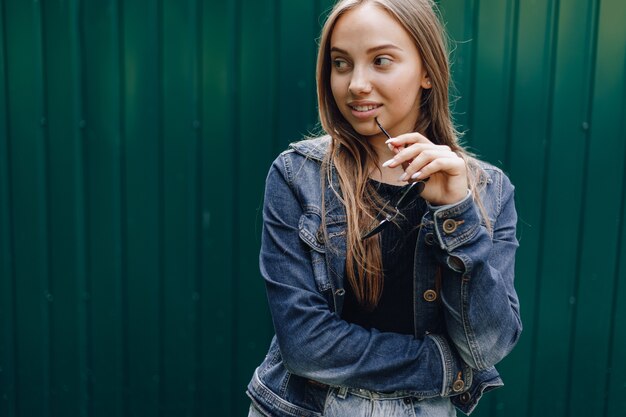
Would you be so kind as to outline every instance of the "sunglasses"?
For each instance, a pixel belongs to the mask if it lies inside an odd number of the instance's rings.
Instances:
[[[371,226],[361,236],[362,241],[381,232],[386,227],[393,222],[395,218],[399,215],[401,210],[407,206],[417,198],[422,192],[425,186],[426,179],[408,184],[397,191],[385,204],[377,214]],[[382,133],[390,139],[391,137],[378,121],[376,117],[375,120]],[[386,212],[388,207],[393,207],[390,213]]]

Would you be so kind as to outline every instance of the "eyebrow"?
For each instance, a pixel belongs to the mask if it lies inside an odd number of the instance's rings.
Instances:
[[[367,49],[367,54],[374,52],[385,49],[393,49],[401,51],[403,49],[393,44],[384,44],[382,45],[377,46]],[[330,52],[337,52],[348,55],[347,51],[337,47],[331,47]]]

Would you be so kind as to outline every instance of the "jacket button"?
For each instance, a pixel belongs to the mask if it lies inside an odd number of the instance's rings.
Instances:
[[[462,391],[465,385],[463,380],[459,379],[453,383],[453,384],[452,388],[454,392],[458,392]]]
[[[403,400],[404,404],[408,405],[412,404],[410,403],[412,402],[410,397],[405,397]]]
[[[457,223],[455,220],[451,219],[447,219],[443,222],[442,227],[443,225],[443,230],[446,234],[450,234],[454,232],[457,228]]]
[[[428,245],[433,245],[434,241],[434,234],[432,233],[427,233],[425,236],[425,243]]]
[[[459,399],[462,404],[468,404],[471,398],[471,394],[470,396],[469,392],[464,392],[466,393],[461,394],[459,398]]]
[[[424,299],[428,302],[432,302],[436,300],[437,299],[437,295],[436,291],[432,290],[426,290],[423,295]]]

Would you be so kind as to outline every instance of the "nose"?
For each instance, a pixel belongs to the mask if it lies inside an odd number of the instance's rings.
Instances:
[[[352,95],[360,95],[369,93],[372,89],[372,86],[368,76],[367,75],[367,71],[364,69],[355,68],[352,73],[349,86],[349,90]]]

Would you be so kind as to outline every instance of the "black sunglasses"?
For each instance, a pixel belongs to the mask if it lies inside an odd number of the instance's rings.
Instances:
[[[369,229],[361,235],[361,240],[364,240],[375,235],[380,232],[391,223],[400,213],[400,211],[417,198],[422,192],[425,186],[425,180],[409,183],[396,192],[391,198],[382,208],[377,215]],[[382,132],[391,140],[391,137],[378,121],[376,117],[375,119],[376,123]],[[385,209],[390,206],[394,209],[392,213],[385,213]]]

